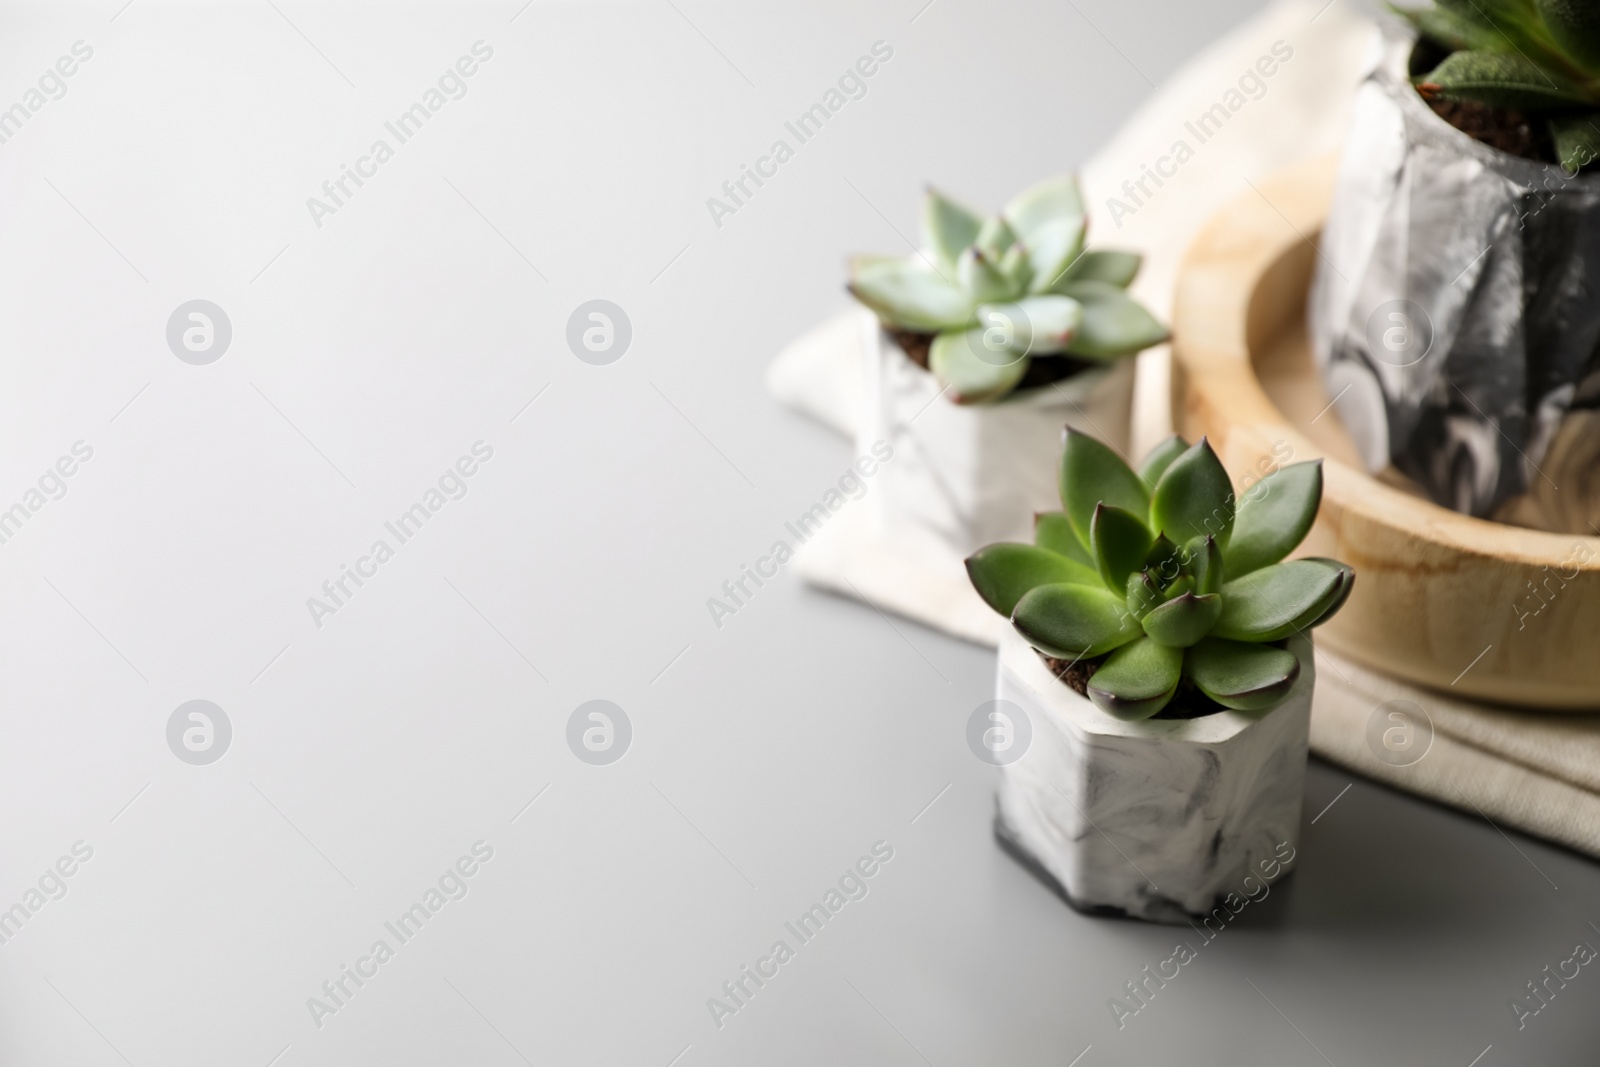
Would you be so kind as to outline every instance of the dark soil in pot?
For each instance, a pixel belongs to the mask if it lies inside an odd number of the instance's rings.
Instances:
[[[1424,98],[1432,110],[1448,123],[1482,143],[1510,154],[1552,165],[1557,162],[1553,142],[1544,123],[1532,123],[1521,113],[1502,110],[1476,103],[1430,99],[1424,93]]]

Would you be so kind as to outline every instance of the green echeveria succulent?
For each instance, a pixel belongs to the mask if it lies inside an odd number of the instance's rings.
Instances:
[[[1086,214],[1075,176],[1069,174],[1043,181],[1015,197],[998,216],[987,219],[929,188],[922,208],[925,250],[911,257],[859,256],[852,260],[849,291],[876,314],[886,327],[936,335],[929,353],[929,368],[957,403],[993,402],[1013,392],[1033,359],[1065,354],[1097,362],[1137,353],[1168,338],[1166,328],[1124,291],[1139,269],[1142,257],[1128,252],[1085,249]]]
[[[1421,93],[1431,98],[1471,101],[1545,118],[1560,162],[1571,173],[1600,160],[1600,4],[1592,0],[1439,0],[1434,6],[1420,9],[1394,9],[1414,24],[1421,35],[1451,52],[1433,70],[1414,79]]]
[[[1088,683],[1088,696],[1103,711],[1123,720],[1147,719],[1165,708],[1185,676],[1207,697],[1228,708],[1253,712],[1282,700],[1299,676],[1299,661],[1279,643],[1327,620],[1341,607],[1353,587],[1354,571],[1341,562],[1313,557],[1280,563],[1300,542],[1312,524],[1323,492],[1320,460],[1280,467],[1236,499],[1228,476],[1206,439],[1193,446],[1174,436],[1155,449],[1136,473],[1105,444],[1068,428],[1060,469],[1062,511],[1037,514],[1034,545],[999,543],[982,548],[965,562],[974,587],[991,607],[1007,617],[1030,645],[1049,656],[1074,660],[1105,656]]]

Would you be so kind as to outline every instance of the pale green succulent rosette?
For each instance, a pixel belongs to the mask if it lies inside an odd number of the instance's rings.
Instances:
[[[1299,662],[1279,643],[1325,622],[1343,605],[1353,586],[1354,570],[1344,563],[1316,557],[1283,562],[1311,528],[1323,492],[1320,460],[1280,467],[1236,499],[1228,476],[1206,439],[1193,446],[1174,436],[1156,448],[1137,473],[1103,443],[1068,428],[1060,468],[1062,510],[1036,516],[1035,544],[990,544],[965,561],[973,585],[989,606],[1009,618],[1022,637],[1047,656],[1075,660],[1103,657],[1087,684],[1087,694],[1097,707],[1121,720],[1149,719],[1168,705],[1184,679],[1223,708],[1256,712],[1272,707],[1288,693],[1299,674]]]
[[[1043,181],[1015,197],[998,216],[987,219],[930,188],[925,197],[921,221],[925,250],[911,257],[859,256],[851,262],[849,291],[889,328],[933,335],[928,367],[956,404],[998,402],[1016,390],[1034,359],[1065,355],[1100,363],[1135,354],[1168,338],[1167,329],[1125,291],[1140,267],[1141,257],[1134,253],[1085,249],[1086,215],[1076,177],[1069,174]]]

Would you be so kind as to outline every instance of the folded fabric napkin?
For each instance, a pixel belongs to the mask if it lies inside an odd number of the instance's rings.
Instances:
[[[1131,291],[1161,317],[1169,316],[1177,271],[1192,237],[1211,215],[1241,191],[1291,163],[1339,148],[1357,86],[1382,53],[1375,27],[1340,6],[1288,0],[1269,8],[1182,67],[1080,171],[1090,212],[1090,244],[1138,250],[1146,262]],[[1411,687],[1319,650],[1311,739],[1312,751],[1351,770],[1600,858],[1600,718],[1498,709]],[[795,564],[806,581],[980,644],[993,646],[1008,623],[989,610],[970,588],[961,559],[936,543],[892,538],[861,508],[842,511],[802,547]],[[768,368],[767,386],[779,400],[847,436],[856,435],[864,401],[863,310],[849,307],[789,345]],[[1171,431],[1169,353],[1163,346],[1140,355],[1134,404],[1133,453],[1139,455]],[[1382,739],[1408,730],[1403,758]],[[1220,106],[1227,121],[1194,124]]]
[[[1600,858],[1600,717],[1567,713],[1542,714],[1493,707],[1418,688],[1319,650],[1310,740],[1312,751],[1346,768],[1402,789],[1482,816],[1498,826],[1510,826]],[[1397,760],[1385,761],[1383,733],[1392,728],[1414,735],[1398,739],[1407,751]]]

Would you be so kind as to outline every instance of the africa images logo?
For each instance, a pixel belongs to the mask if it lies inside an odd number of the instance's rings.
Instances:
[[[1024,756],[1031,745],[1032,735],[1031,719],[1020,705],[1008,700],[997,699],[985,702],[977,706],[967,719],[966,736],[969,748],[980,761],[995,766],[1005,766],[1016,762]]]
[[[221,707],[209,700],[197,699],[180,704],[170,715],[166,729],[166,737],[170,750],[183,762],[197,766],[203,766],[215,762],[225,754],[231,744],[232,728],[230,719]]]
[[[570,714],[566,728],[566,739],[569,748],[578,759],[593,766],[605,766],[620,760],[631,745],[633,733],[631,721],[626,713],[619,705],[605,699],[594,699],[580,705]]]

